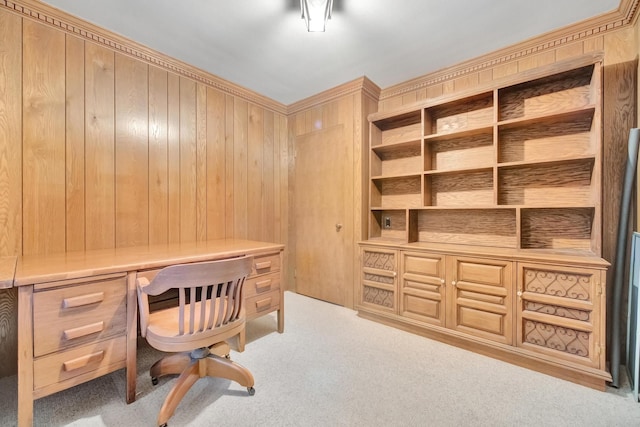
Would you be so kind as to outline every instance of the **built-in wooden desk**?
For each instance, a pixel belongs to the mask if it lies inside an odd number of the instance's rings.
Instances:
[[[282,332],[284,326],[282,244],[232,239],[224,239],[201,242],[109,249],[36,256],[26,256],[0,261],[0,287],[8,287],[10,282],[18,288],[18,423],[22,427],[32,425],[34,400],[68,388],[122,368],[126,368],[127,387],[126,399],[129,404],[135,400],[136,378],[137,306],[135,282],[139,275],[152,276],[157,270],[170,265],[250,255],[254,255],[254,269],[245,286],[245,304],[248,320],[278,310],[278,331]],[[244,347],[244,334],[239,339],[240,350]],[[11,265],[15,266],[15,278],[12,273]]]

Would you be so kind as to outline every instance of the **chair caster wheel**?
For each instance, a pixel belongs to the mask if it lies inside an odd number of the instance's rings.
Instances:
[[[168,425],[169,424],[165,423],[160,426],[158,427],[167,427]]]
[[[151,380],[153,386],[154,384],[154,386],[158,384],[158,378],[156,377],[152,377]],[[166,424],[163,426],[166,427]]]
[[[255,391],[254,387],[247,387],[248,394],[251,396],[255,395]]]

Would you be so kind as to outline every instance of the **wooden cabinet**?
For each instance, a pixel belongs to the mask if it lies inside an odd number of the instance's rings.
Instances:
[[[605,270],[577,268],[547,264],[522,262],[518,264],[517,319],[517,345],[524,348],[568,361],[598,368],[605,368],[604,338],[605,276]]]
[[[370,114],[369,175],[368,189],[369,209],[368,240],[363,242],[360,314],[362,315],[600,389],[610,377],[605,367],[605,303],[603,293],[607,263],[602,257],[602,55],[593,54],[507,77],[490,86],[419,102],[395,111]]]
[[[513,341],[513,304],[512,300],[513,292],[513,273],[512,262],[508,261],[455,256],[448,256],[447,260],[448,268],[448,306],[447,327],[471,335],[511,345]]]
[[[388,250],[380,248],[370,248],[366,246],[362,248],[362,285],[360,289],[360,305],[381,313],[397,314],[398,307],[397,276],[398,267],[397,262],[398,256],[398,252],[394,250]]]
[[[33,290],[33,394],[37,398],[125,367],[126,355],[127,309],[127,294],[126,273],[50,282],[34,285]]]

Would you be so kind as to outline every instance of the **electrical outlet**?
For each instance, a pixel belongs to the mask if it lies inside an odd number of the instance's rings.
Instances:
[[[388,217],[384,217],[384,229],[391,229],[391,218],[387,216]]]

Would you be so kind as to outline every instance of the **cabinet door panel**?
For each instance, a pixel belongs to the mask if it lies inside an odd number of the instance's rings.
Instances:
[[[512,302],[513,270],[511,261],[493,260],[451,256],[447,258],[447,296],[448,304],[447,327],[476,336],[511,345],[513,341],[513,311]]]
[[[604,272],[594,269],[585,269],[569,267],[528,263],[518,263],[517,337],[517,345],[536,352],[595,367],[604,368],[604,321],[601,317],[604,285]]]
[[[361,306],[380,312],[397,314],[397,251],[374,248],[362,248],[362,276],[360,294],[360,302]]]
[[[405,317],[424,322],[443,326],[445,317],[445,293],[444,289],[445,277],[445,259],[444,255],[426,253],[402,252],[402,273],[400,289],[400,314]]]

